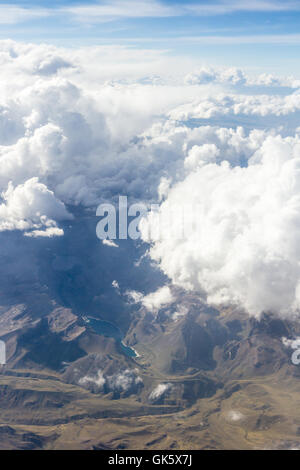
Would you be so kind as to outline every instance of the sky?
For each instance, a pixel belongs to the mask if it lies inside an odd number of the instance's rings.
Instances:
[[[95,214],[95,228],[97,223],[96,208],[102,202],[115,202],[119,195],[127,195],[129,202],[158,202],[159,208],[142,220],[142,248],[172,285],[199,294],[212,305],[238,305],[256,317],[269,310],[283,316],[300,315],[300,120],[299,27],[300,4],[292,0],[281,2],[266,0],[175,3],[168,0],[130,0],[87,3],[55,1],[50,4],[32,0],[32,4],[19,1],[16,5],[0,3],[0,258],[13,251],[12,260],[4,263],[0,277],[12,273],[19,279],[20,265],[28,266],[18,255],[6,232],[23,233],[21,244],[26,247],[27,240],[35,240],[38,254],[41,239],[46,242],[67,235],[77,223],[86,223],[78,215],[78,206],[88,214]],[[174,226],[167,210],[179,204],[195,208],[191,212],[197,224],[187,224],[189,231],[185,237],[156,237],[157,214],[168,230]],[[147,304],[170,299],[170,292],[166,289],[144,300]],[[104,245],[105,250],[124,250],[118,240]],[[180,227],[180,219],[175,211],[175,228]],[[121,280],[114,275],[113,280],[121,284]],[[133,298],[141,299],[139,291]]]
[[[185,1],[171,0],[43,0],[17,0],[9,2],[4,0],[0,2],[0,39],[11,39],[21,41],[38,43],[45,42],[59,46],[76,47],[90,45],[120,45],[132,48],[163,50],[176,57],[190,57],[206,64],[224,66],[234,66],[274,73],[300,75],[299,59],[300,37],[299,27],[300,19],[300,0],[189,0]]]

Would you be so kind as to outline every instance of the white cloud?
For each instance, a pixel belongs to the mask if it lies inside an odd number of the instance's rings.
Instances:
[[[106,381],[106,379],[105,379],[102,371],[100,369],[95,376],[85,376],[80,378],[78,382],[79,384],[83,386],[91,384],[94,385],[100,389],[102,388]]]
[[[81,22],[95,23],[102,22],[111,21],[122,18],[133,18],[156,17],[167,17],[179,15],[182,13],[181,9],[173,6],[171,7],[161,2],[154,0],[106,0],[108,1],[85,5],[81,5],[64,8],[59,10],[74,17]]]
[[[169,178],[163,177],[162,177],[159,184],[158,189],[158,195],[159,201],[163,200],[164,198],[167,194],[169,190],[171,181]]]
[[[159,383],[155,388],[150,394],[149,397],[149,399],[155,401],[159,399],[163,396],[169,391],[171,390],[172,386],[172,384],[170,383]]]
[[[166,17],[179,16],[207,16],[224,15],[237,12],[249,11],[258,12],[269,12],[296,11],[300,8],[297,2],[290,1],[282,2],[268,0],[244,1],[226,0],[208,3],[191,3],[172,5],[154,0],[143,1],[131,0],[107,0],[104,2],[100,2],[69,7],[64,7],[56,9],[56,13],[63,13],[69,15],[78,21],[91,24],[112,21],[122,18]]]
[[[56,199],[53,193],[43,184],[39,183],[38,178],[33,178],[28,180],[24,183],[15,187],[10,183],[7,190],[1,195],[4,202],[0,206],[0,231],[11,230],[27,230],[34,229],[33,231],[26,234],[34,237],[39,236],[47,236],[62,235],[63,232],[56,225],[56,221],[67,220],[73,218],[67,211],[63,203]]]
[[[200,235],[193,234],[185,240],[151,240],[150,254],[173,282],[198,294],[219,305],[226,303],[238,304],[257,317],[264,310],[272,310],[284,315],[298,310],[300,300],[298,179],[300,93],[298,80],[289,77],[281,79],[268,75],[251,77],[243,71],[232,69],[199,69],[191,75],[187,70],[169,78],[174,63],[166,61],[162,52],[99,47],[68,50],[45,45],[20,44],[12,41],[0,41],[0,60],[2,75],[0,87],[0,190],[2,197],[0,208],[0,230],[21,230],[30,237],[63,235],[59,223],[70,218],[66,205],[81,205],[93,210],[102,199],[110,200],[117,194],[127,194],[132,200],[151,201],[160,198],[160,213],[164,213],[167,203],[192,202],[200,206],[199,218],[202,222]],[[138,292],[131,292],[132,299],[153,312],[173,301],[171,287],[165,286],[146,296]],[[162,71],[162,80],[151,77],[149,71]]]
[[[129,290],[131,291],[127,291],[125,294],[128,298],[130,302],[135,303],[140,303],[143,298],[143,294],[139,292],[134,290]]]
[[[186,75],[185,79],[185,83],[193,85],[198,84],[202,84],[209,83],[213,82],[226,83],[234,85],[243,85],[247,83],[247,78],[243,71],[239,69],[235,68],[214,69],[210,67],[203,67],[196,72]]]
[[[186,75],[184,79],[185,84],[190,85],[202,85],[212,83],[226,85],[237,86],[253,87],[255,86],[260,87],[279,87],[283,86],[295,88],[299,87],[299,82],[291,77],[276,77],[271,74],[262,73],[262,74],[256,76],[252,76],[246,73],[242,70],[235,67],[226,68],[224,67],[212,67],[204,66],[206,67],[201,67],[193,72]]]
[[[143,297],[141,301],[142,305],[147,309],[151,311],[159,310],[161,308],[171,303],[174,299],[171,290],[168,286],[164,286],[153,292]]]
[[[47,9],[43,8],[33,8],[35,7],[28,8],[24,8],[20,6],[12,4],[7,4],[3,3],[0,7],[0,24],[13,24],[20,23],[49,16],[51,12]]]
[[[231,421],[236,422],[240,421],[246,417],[240,412],[236,410],[230,410],[227,414],[227,418]]]
[[[95,375],[89,375],[81,377],[78,381],[79,385],[98,390],[102,390],[105,386],[108,391],[113,391],[126,392],[133,388],[136,388],[137,386],[141,386],[143,382],[140,376],[138,376],[136,370],[125,369],[124,371],[118,372],[111,375],[104,374],[102,370],[98,370]]]
[[[244,89],[248,95],[247,88],[251,87],[252,92],[254,87],[257,87],[256,94],[258,94],[258,91],[262,92],[266,92],[268,88],[277,87],[284,87],[299,88],[300,82],[291,76],[281,77],[276,77],[269,73],[262,73],[258,75],[251,75],[240,69],[235,67],[225,68],[227,67],[213,67],[203,66],[189,73],[184,78],[185,85],[203,85],[212,83],[216,84],[232,86],[233,90],[237,86],[242,90]]]
[[[143,381],[142,381],[141,377],[136,374],[136,372],[129,369],[127,369],[122,372],[118,373],[117,373],[107,377],[107,381],[109,389],[113,390],[128,391],[131,387],[142,384]]]
[[[144,295],[140,292],[138,292],[133,290],[125,292],[130,300],[134,303],[140,303],[148,310],[152,312],[156,311],[165,306],[171,303],[175,300],[172,293],[170,288],[167,286],[163,286],[157,290],[147,295]]]
[[[219,155],[220,151],[215,144],[203,144],[202,146],[194,145],[190,150],[187,157],[186,157],[184,162],[185,168],[190,169],[195,169],[207,163],[215,163],[216,159]]]
[[[215,305],[238,304],[257,317],[264,311],[272,311],[287,315],[297,311],[300,306],[299,236],[300,218],[298,169],[300,158],[300,138],[269,136],[250,158],[247,167],[231,166],[226,160],[217,164],[204,161],[203,166],[191,167],[185,178],[173,186],[169,192],[167,200],[161,204],[160,211],[162,219],[167,216],[168,204],[179,207],[183,203],[191,204],[194,211],[193,217],[198,223],[193,226],[186,236],[181,239],[162,237],[154,242],[150,250],[150,254],[174,283],[186,288],[206,294],[208,302]],[[142,229],[146,234],[147,223]],[[153,221],[148,216],[148,224]]]
[[[50,238],[64,235],[64,230],[58,227],[57,227],[55,221],[53,227],[48,227],[44,230],[33,230],[30,232],[25,232],[24,235],[28,237],[34,238],[43,237]]]
[[[255,95],[237,95],[220,93],[213,97],[209,97],[184,104],[170,111],[170,118],[180,121],[187,121],[191,119],[216,119],[224,116],[223,126],[227,124],[232,125],[232,120],[239,118],[242,122],[242,118],[248,116],[256,116],[263,119],[256,121],[256,126],[267,128],[276,125],[276,118],[299,112],[300,110],[300,95],[297,90],[287,96],[261,94]],[[285,126],[285,120],[277,121],[277,125]],[[295,130],[297,124],[296,119],[292,119],[292,124]],[[270,122],[265,118],[270,117]],[[251,127],[254,127],[251,123]]]
[[[103,239],[105,240],[102,240],[102,243],[107,246],[109,247],[118,248],[119,248],[119,245],[112,240],[107,239]]]

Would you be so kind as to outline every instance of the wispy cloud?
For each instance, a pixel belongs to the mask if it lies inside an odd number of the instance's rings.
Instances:
[[[83,2],[70,7],[66,1],[64,5],[54,8],[24,7],[18,4],[16,0],[15,4],[4,4],[0,5],[0,24],[15,24],[25,22],[44,17],[50,16],[67,18],[72,21],[91,24],[103,23],[113,21],[124,18],[148,18],[188,16],[210,16],[223,15],[240,12],[267,12],[300,11],[300,1],[260,0],[221,0],[209,2],[188,3],[184,4],[166,4],[165,2],[157,0],[106,0],[95,3]]]
[[[82,22],[88,22],[93,23],[111,21],[122,18],[165,17],[179,16],[183,14],[182,8],[178,6],[169,6],[155,0],[112,0],[90,5],[82,5],[71,7],[62,8],[61,10]]]
[[[290,45],[296,45],[300,44],[300,34],[283,34],[271,35],[265,34],[267,35],[249,35],[219,36],[217,35],[213,36],[209,35],[205,36],[195,36],[177,37],[176,40],[181,41],[206,45],[231,45],[254,44],[267,44]]]
[[[208,16],[221,15],[239,12],[271,12],[292,11],[296,11],[300,10],[300,5],[299,1],[291,1],[257,0],[222,0],[217,2],[203,3],[199,2],[199,4],[187,5],[185,8],[186,13],[191,12],[200,16]]]
[[[208,16],[223,15],[240,12],[271,12],[294,11],[300,10],[300,1],[294,1],[260,0],[222,0],[204,3],[202,2],[190,4],[178,4],[168,5],[162,2],[155,0],[108,0],[96,4],[84,5],[62,8],[64,12],[79,21],[94,23],[112,21],[122,18],[164,17],[185,16]]]
[[[300,34],[266,34],[264,35],[230,35],[226,36],[222,35],[180,36],[172,35],[174,36],[138,37],[119,37],[114,39],[102,37],[98,39],[105,43],[105,41],[117,43],[128,44],[136,43],[137,44],[145,44],[150,43],[167,44],[170,46],[176,43],[183,43],[215,46],[216,45],[233,45],[237,46],[251,44],[270,44],[285,45],[289,46],[294,45],[300,45]]]
[[[0,24],[14,24],[21,23],[48,16],[51,14],[51,10],[44,8],[25,8],[17,5],[7,4],[2,4],[0,7]]]

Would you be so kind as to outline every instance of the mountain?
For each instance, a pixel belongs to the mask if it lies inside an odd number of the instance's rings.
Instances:
[[[93,225],[88,217],[84,236],[76,226],[70,229],[71,245],[67,236],[65,240],[41,241],[37,250],[28,239],[19,243],[22,262],[27,257],[31,267],[5,277],[3,271],[0,298],[0,339],[6,342],[8,363],[1,367],[0,380],[1,434],[1,448],[40,449],[230,449],[298,448],[300,443],[299,380],[299,366],[292,364],[289,341],[300,335],[298,322],[280,319],[267,312],[258,320],[234,308],[216,309],[208,306],[195,295],[173,287],[173,302],[152,312],[144,306],[130,303],[125,292],[142,284],[144,289],[153,290],[161,281],[162,275],[148,263],[134,267],[135,250],[106,248],[100,243],[89,246]],[[116,272],[120,289],[110,286]],[[110,265],[110,278],[102,270],[105,265]],[[106,328],[103,332],[95,330],[95,324]]]

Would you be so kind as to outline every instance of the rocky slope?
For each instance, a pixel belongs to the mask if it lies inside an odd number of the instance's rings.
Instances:
[[[121,351],[117,340],[96,333],[72,309],[61,306],[46,293],[38,290],[30,302],[12,305],[2,300],[0,320],[0,338],[7,343],[7,365],[1,366],[0,383],[1,428],[1,448],[150,448],[263,448],[296,447],[300,445],[299,382],[299,368],[291,362],[291,350],[283,339],[290,340],[300,335],[299,324],[280,320],[267,314],[259,321],[233,310],[219,311],[209,308],[192,296],[178,296],[175,304],[154,315],[142,308],[133,313],[124,341],[137,351],[137,357],[129,357]],[[178,307],[178,298],[185,307],[185,314],[174,319],[174,312]]]

